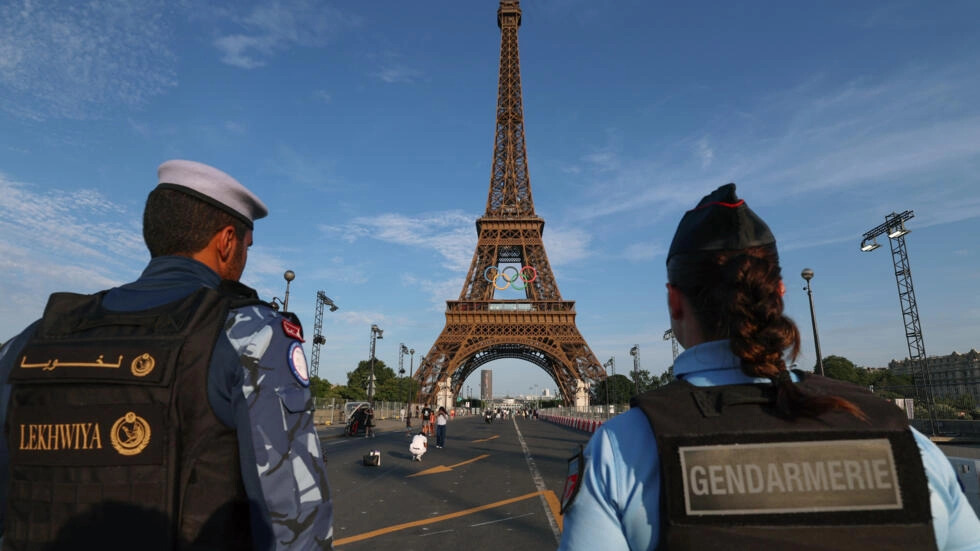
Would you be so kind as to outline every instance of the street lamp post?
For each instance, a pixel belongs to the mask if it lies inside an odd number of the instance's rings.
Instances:
[[[816,321],[811,287],[810,282],[814,275],[813,269],[808,268],[804,268],[801,273],[801,277],[806,281],[805,289],[808,295],[813,333],[814,337],[815,351],[817,359],[817,364],[819,375],[824,376],[824,370]]]
[[[370,373],[368,387],[368,401],[373,405],[375,390],[375,384],[376,380],[375,373],[375,359],[376,339],[382,339],[383,330],[375,324],[371,324],[370,367]]]
[[[277,310],[279,309],[279,304],[281,304],[283,312],[288,312],[288,305],[290,284],[295,278],[295,273],[291,270],[286,270],[283,276],[286,282],[286,287],[284,299],[279,299],[279,297],[273,297],[271,301],[272,307]]]
[[[288,310],[288,305],[290,285],[291,281],[295,279],[295,273],[291,270],[287,270],[284,274],[284,278],[287,282],[285,294],[284,296],[283,307],[284,312]]]
[[[414,377],[414,355],[415,351],[412,347],[409,351],[410,357],[410,361],[409,376]],[[410,407],[411,391],[411,381],[415,379],[413,378],[408,382],[408,389],[406,397],[407,401]]]

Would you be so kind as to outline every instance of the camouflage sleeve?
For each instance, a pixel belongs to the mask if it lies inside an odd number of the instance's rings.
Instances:
[[[286,332],[297,334],[296,328],[270,308],[261,305],[241,308],[231,311],[226,326],[226,336],[237,353],[243,370],[241,387],[233,398],[245,486],[250,498],[260,511],[261,522],[270,528],[275,550],[311,550],[332,548],[332,509],[325,465],[314,425],[308,372],[301,342]]]

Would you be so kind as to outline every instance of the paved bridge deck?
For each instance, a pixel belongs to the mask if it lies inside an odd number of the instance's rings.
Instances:
[[[325,426],[319,430],[328,468],[335,511],[334,529],[335,547],[346,550],[399,551],[442,549],[488,550],[509,549],[531,550],[556,549],[561,527],[558,501],[564,485],[568,460],[592,434],[541,420],[509,419],[486,424],[481,415],[454,418],[447,427],[447,447],[437,450],[433,436],[422,462],[412,462],[408,449],[410,436],[401,420],[379,420],[376,438],[343,437],[343,425]],[[943,444],[947,455],[980,457],[980,447]],[[361,457],[375,448],[382,453],[381,467],[364,467]]]
[[[591,435],[538,420],[508,419],[486,424],[480,415],[454,418],[448,425],[446,448],[436,449],[434,436],[422,462],[412,462],[408,449],[410,438],[402,421],[380,421],[376,438],[340,436],[344,427],[332,426],[320,430],[326,458],[335,510],[334,530],[335,546],[342,549],[397,550],[401,551],[457,548],[470,550],[521,549],[555,549],[560,535],[559,495],[563,488],[568,460]],[[375,448],[381,451],[381,467],[364,467],[361,457]]]

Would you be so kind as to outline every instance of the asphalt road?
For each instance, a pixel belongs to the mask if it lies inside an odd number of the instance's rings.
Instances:
[[[321,430],[334,508],[334,546],[344,550],[403,551],[441,549],[482,550],[519,549],[523,551],[556,548],[560,531],[559,501],[567,471],[567,461],[591,435],[542,421],[506,419],[487,425],[480,416],[456,418],[448,423],[446,447],[437,450],[433,436],[422,462],[412,462],[408,448],[410,437],[401,421],[381,421],[376,438],[340,436],[340,426]],[[381,450],[381,467],[363,466],[362,457],[373,449]]]

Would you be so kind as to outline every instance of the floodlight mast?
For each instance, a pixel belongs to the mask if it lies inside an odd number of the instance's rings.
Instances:
[[[910,266],[904,236],[910,231],[905,228],[904,223],[915,216],[911,209],[899,213],[889,213],[885,222],[865,233],[861,245],[861,251],[871,251],[879,247],[876,238],[881,235],[887,235],[891,250],[897,285],[906,333],[910,364],[912,368],[914,387],[917,399],[922,399],[919,381],[925,386],[925,398],[932,434],[938,434],[934,411],[935,403],[933,388],[931,383],[928,364],[911,275]],[[916,378],[916,370],[921,377]]]
[[[331,312],[336,311],[338,308],[330,298],[322,291],[317,291],[317,305],[315,311],[314,333],[312,351],[312,358],[310,372],[312,377],[318,377],[318,368],[320,356],[320,349],[321,345],[325,344],[325,338],[322,333],[323,306],[329,306]]]
[[[671,340],[672,352],[673,360],[677,360],[676,359],[679,353],[678,343],[674,334],[672,328],[665,331],[663,335],[663,340]]]

